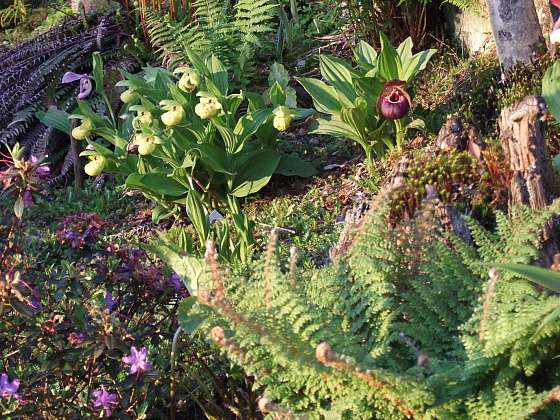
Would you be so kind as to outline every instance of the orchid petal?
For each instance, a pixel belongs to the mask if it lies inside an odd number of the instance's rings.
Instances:
[[[90,77],[86,74],[80,74],[73,72],[66,72],[63,77],[61,82],[64,83],[71,83],[79,80]]]

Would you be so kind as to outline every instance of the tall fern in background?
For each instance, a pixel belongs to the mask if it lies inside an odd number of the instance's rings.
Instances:
[[[278,4],[273,0],[239,0],[233,6],[230,0],[198,0],[193,4],[194,13],[191,20],[186,19],[180,22],[175,22],[152,11],[147,12],[147,26],[150,40],[165,65],[172,68],[186,61],[186,46],[203,55],[212,53],[219,57],[222,62],[232,69],[236,81],[241,85],[245,85],[252,76],[256,55],[259,51],[263,51],[270,42],[271,35],[274,31]]]

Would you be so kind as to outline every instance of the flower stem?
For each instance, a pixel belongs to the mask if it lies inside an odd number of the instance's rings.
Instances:
[[[176,358],[178,343],[179,338],[182,332],[182,327],[178,327],[175,333],[173,338],[170,359],[170,401],[170,420],[175,420],[176,412],[176,380],[175,376]]]

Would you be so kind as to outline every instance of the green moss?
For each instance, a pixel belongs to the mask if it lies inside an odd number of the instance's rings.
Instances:
[[[408,175],[402,188],[396,191],[392,197],[390,206],[391,210],[390,215],[391,220],[397,222],[403,218],[411,218],[422,205],[423,200],[427,195],[426,185],[434,186],[439,198],[445,203],[451,203],[464,211],[489,203],[491,195],[490,177],[486,167],[479,162],[467,152],[459,152],[454,151],[430,157],[424,151],[414,156],[409,166]]]

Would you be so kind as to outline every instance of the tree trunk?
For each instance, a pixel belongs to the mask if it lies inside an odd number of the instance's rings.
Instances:
[[[534,0],[534,2],[537,14],[547,46],[549,45],[549,36],[553,25],[553,21],[550,4],[550,0]]]
[[[530,63],[533,57],[537,55],[544,40],[533,0],[487,0],[488,9],[489,13],[500,62],[504,71],[508,70],[517,63]]]

